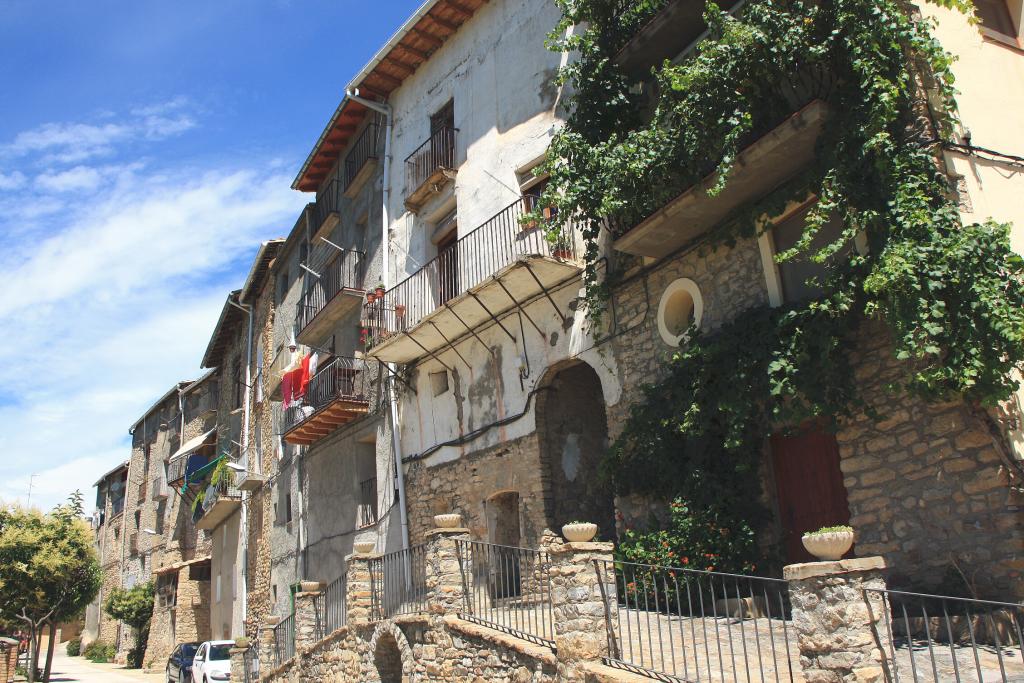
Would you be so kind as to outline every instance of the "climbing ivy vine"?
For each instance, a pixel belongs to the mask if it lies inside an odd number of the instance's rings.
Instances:
[[[933,400],[962,399],[975,406],[992,406],[1007,398],[1016,386],[1010,372],[1024,362],[1024,263],[1009,247],[1009,226],[994,222],[964,225],[939,152],[956,127],[952,60],[933,37],[930,24],[900,0],[751,0],[733,17],[709,2],[704,15],[710,33],[686,59],[654,65],[646,78],[655,84],[652,101],[617,63],[616,56],[638,29],[669,2],[662,0],[557,0],[564,18],[549,40],[551,48],[576,55],[558,76],[570,93],[567,125],[555,136],[543,169],[552,178],[541,204],[558,206],[556,222],[579,221],[587,241],[585,278],[592,313],[600,317],[619,271],[598,246],[601,230],[624,231],[710,173],[718,173],[710,194],[721,192],[740,149],[812,97],[829,107],[813,163],[801,176],[769,195],[741,208],[704,236],[704,249],[756,236],[787,203],[817,196],[800,241],[777,259],[808,258],[826,267],[818,298],[780,308],[751,310],[709,334],[698,333],[675,355],[664,379],[647,388],[606,460],[606,470],[620,493],[637,492],[738,510],[734,516],[748,521],[757,516],[759,456],[766,433],[780,425],[797,425],[810,418],[834,419],[862,407],[848,359],[866,320],[879,322],[904,370],[893,388]],[[841,236],[830,241],[818,232],[828,219],[842,220]],[[939,4],[971,13],[969,0],[941,0]],[[853,248],[858,235],[868,248]]]

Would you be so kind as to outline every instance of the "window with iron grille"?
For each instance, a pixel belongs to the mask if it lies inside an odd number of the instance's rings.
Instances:
[[[157,605],[162,608],[172,607],[176,605],[178,578],[177,571],[159,575],[157,581]]]

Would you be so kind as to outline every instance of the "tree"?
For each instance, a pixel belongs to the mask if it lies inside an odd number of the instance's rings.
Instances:
[[[110,594],[104,606],[105,611],[115,618],[127,624],[135,630],[136,638],[136,646],[129,655],[129,665],[135,668],[141,668],[154,601],[154,586],[152,582],[140,583],[128,589],[114,589]]]
[[[37,676],[40,638],[43,627],[77,615],[94,599],[100,588],[100,570],[91,531],[82,518],[82,495],[76,491],[69,499],[68,504],[58,507],[49,515],[16,507],[0,511],[0,621],[23,623],[28,627],[30,637],[29,682],[34,682]],[[43,678],[49,680],[48,666]],[[54,633],[51,627],[51,652]]]

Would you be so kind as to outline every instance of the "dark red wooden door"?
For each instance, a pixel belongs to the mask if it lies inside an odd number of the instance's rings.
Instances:
[[[787,561],[791,563],[815,560],[803,547],[800,537],[805,533],[822,527],[848,524],[850,517],[846,491],[841,471],[838,446],[834,435],[818,429],[813,429],[790,435],[774,434],[771,438],[772,458]]]

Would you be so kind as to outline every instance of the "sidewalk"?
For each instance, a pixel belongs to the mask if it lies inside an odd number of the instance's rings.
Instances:
[[[68,657],[62,645],[54,654],[51,676],[51,683],[137,683],[142,680],[151,683],[161,683],[163,679],[161,669],[149,673],[136,669],[126,669],[122,664],[99,664],[91,662],[81,657]],[[23,678],[15,680],[26,680]]]

